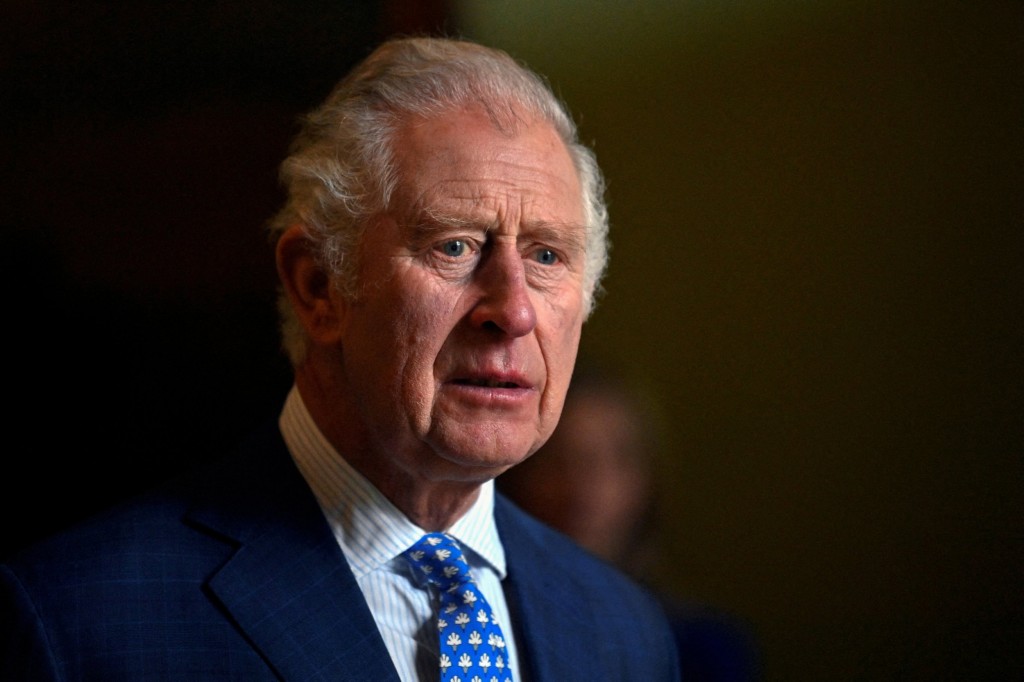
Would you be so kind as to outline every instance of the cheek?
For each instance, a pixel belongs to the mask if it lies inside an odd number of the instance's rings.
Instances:
[[[421,343],[429,343],[445,314],[443,309],[446,304],[445,299],[436,288],[428,285],[416,271],[408,268],[390,276],[386,286],[382,286],[374,297],[375,318],[378,325],[378,342],[387,343],[384,333],[390,333],[395,343],[411,346]]]
[[[408,296],[396,301],[391,311],[385,311],[385,319],[391,315],[390,331],[397,346],[396,354],[399,358],[401,373],[399,379],[405,387],[405,391],[415,393],[416,400],[423,400],[427,396],[417,394],[434,391],[436,364],[453,330],[457,318],[450,301],[456,297],[420,296]],[[378,342],[387,343],[381,336]]]
[[[548,347],[545,352],[548,364],[548,370],[549,378],[556,381],[558,385],[565,389],[571,375],[575,361],[581,337],[581,322],[577,320],[572,320],[562,326],[554,329],[548,338]]]
[[[547,321],[543,326],[543,335],[549,347],[547,351],[550,355],[564,357],[568,356],[575,357],[581,335],[583,319],[582,306],[578,296],[573,298],[569,305],[552,305],[547,308]]]
[[[542,405],[542,413],[547,422],[546,426],[549,432],[553,430],[561,414],[564,401],[570,382],[576,358],[581,332],[581,324],[570,324],[548,336],[544,348],[547,378]]]
[[[570,351],[574,356],[580,338],[584,317],[584,313],[581,292],[574,287],[571,293],[563,295],[558,301],[551,304],[548,309],[548,314],[550,322],[549,327],[553,338],[558,339],[560,344],[570,349]]]
[[[576,286],[570,286],[567,291],[564,287],[558,295],[545,297],[538,307],[543,313],[541,320],[538,324],[552,340],[573,339],[578,340],[582,326],[583,316],[582,297]]]
[[[440,349],[444,346],[456,324],[457,317],[451,308],[450,302],[442,297],[420,297],[410,300],[404,301],[397,326],[393,331],[401,336],[410,348],[410,354],[417,357],[419,361],[433,363]]]

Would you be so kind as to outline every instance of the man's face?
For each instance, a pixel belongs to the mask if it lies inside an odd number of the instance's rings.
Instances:
[[[370,448],[386,459],[392,475],[441,480],[487,480],[532,453],[548,438],[557,421],[574,364],[583,320],[584,221],[580,185],[568,153],[550,125],[533,122],[511,137],[495,131],[484,112],[472,109],[406,125],[396,144],[401,180],[393,211],[368,227],[360,247],[360,289],[356,301],[349,303],[341,326],[344,370],[370,438]]]

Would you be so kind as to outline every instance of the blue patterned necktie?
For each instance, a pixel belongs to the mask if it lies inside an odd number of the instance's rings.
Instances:
[[[492,610],[470,574],[470,570],[460,547],[452,537],[441,533],[428,533],[403,554],[416,570],[439,589],[440,601],[440,613],[438,619],[441,682],[513,682],[504,637]]]

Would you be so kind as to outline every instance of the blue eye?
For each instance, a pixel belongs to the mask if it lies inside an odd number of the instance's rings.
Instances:
[[[549,249],[541,249],[536,252],[534,257],[536,261],[544,265],[552,265],[557,263],[559,259],[556,253]]]
[[[451,240],[445,242],[440,245],[441,252],[450,257],[458,257],[464,255],[467,249],[466,241],[461,240]]]

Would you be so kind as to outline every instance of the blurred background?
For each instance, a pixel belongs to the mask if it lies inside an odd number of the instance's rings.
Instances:
[[[749,623],[759,642],[765,680],[1024,680],[1022,471],[1024,427],[1024,3],[1016,2],[689,0],[456,0],[85,2],[8,0],[0,10],[3,128],[2,260],[6,307],[8,465],[0,489],[4,553],[221,450],[277,409],[290,378],[276,337],[272,256],[260,229],[282,200],[275,176],[299,115],[319,102],[348,67],[388,34],[429,32],[465,35],[504,49],[546,75],[573,112],[606,172],[614,231],[607,291],[584,331],[583,357],[621,367],[659,425],[654,482],[657,552],[647,578],[663,590],[716,605]]]

